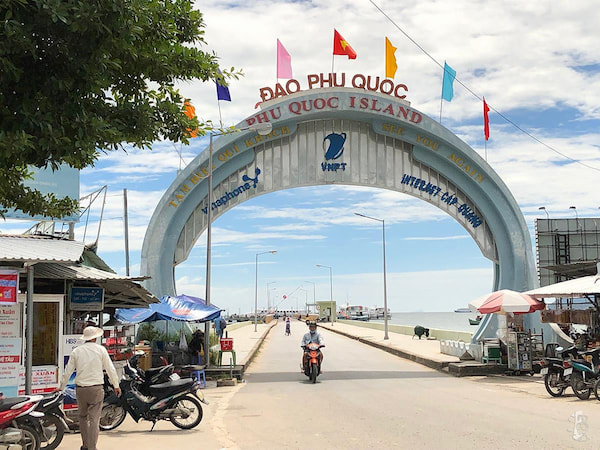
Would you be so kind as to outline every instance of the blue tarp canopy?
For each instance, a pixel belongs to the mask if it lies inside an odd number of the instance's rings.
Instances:
[[[152,303],[148,308],[116,309],[115,318],[122,323],[133,324],[163,320],[171,321],[202,322],[210,321],[220,317],[221,309],[214,305],[206,305],[204,300],[199,298],[185,295],[182,295],[173,297],[169,296],[164,296],[160,299],[160,303]]]

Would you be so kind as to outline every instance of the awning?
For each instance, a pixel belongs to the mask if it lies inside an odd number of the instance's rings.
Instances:
[[[550,270],[558,274],[572,278],[582,277],[596,274],[597,268],[597,261],[578,261],[574,262],[561,264],[550,265],[542,267],[541,268],[545,269]]]
[[[206,305],[203,299],[183,295],[176,297],[165,296],[160,299],[160,303],[151,305],[147,308],[138,308],[125,310],[121,309],[117,310],[114,317],[122,323],[133,324],[162,320],[169,320],[193,322],[204,322],[213,320],[220,317],[221,309],[214,305]]]
[[[44,261],[53,262],[76,262],[81,259],[84,248],[84,243],[76,241],[59,239],[42,236],[20,235],[0,235],[0,261],[21,262],[40,262]]]
[[[559,298],[579,298],[591,295],[600,295],[600,276],[596,275],[584,277],[557,283],[528,291],[524,293],[536,298],[546,298],[550,297]]]
[[[96,284],[104,289],[104,303],[106,307],[117,308],[130,308],[145,307],[151,304],[159,302],[159,299],[137,282],[147,279],[149,277],[128,277],[90,267],[73,264],[45,263],[39,263],[35,265],[35,278],[46,279],[63,279],[84,282],[90,282]]]

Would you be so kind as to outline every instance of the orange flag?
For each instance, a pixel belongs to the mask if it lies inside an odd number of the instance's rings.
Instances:
[[[192,119],[196,117],[195,111],[195,107],[188,101],[184,101],[184,114],[190,119]],[[193,138],[197,137],[197,133],[198,129],[194,130],[188,129],[187,130],[189,133],[191,138]]]
[[[356,59],[357,55],[353,48],[349,45],[347,41],[334,29],[333,55],[346,55],[350,59]]]

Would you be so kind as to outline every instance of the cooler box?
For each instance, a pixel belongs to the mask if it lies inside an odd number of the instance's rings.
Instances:
[[[233,338],[222,338],[220,341],[221,352],[222,351],[229,351],[233,350]]]

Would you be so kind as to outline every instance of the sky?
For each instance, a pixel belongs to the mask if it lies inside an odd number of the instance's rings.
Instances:
[[[597,27],[600,11],[593,2],[442,1],[375,1],[378,6],[428,54],[424,53],[369,1],[201,1],[196,3],[206,22],[204,51],[215,51],[223,67],[241,69],[245,76],[230,83],[232,102],[220,102],[223,124],[232,126],[253,113],[261,86],[275,87],[277,38],[292,56],[293,75],[305,86],[306,75],[331,71],[333,28],[337,29],[357,52],[356,60],[335,56],[335,72],[384,76],[384,37],[395,45],[398,68],[394,81],[408,86],[407,100],[419,111],[439,120],[442,71],[437,64],[446,61],[457,73],[457,80],[452,101],[443,103],[442,124],[484,156],[482,102],[468,91],[484,97],[491,107],[487,160],[511,191],[522,210],[534,241],[534,219],[546,217],[539,207],[544,206],[551,218],[574,218],[573,205],[580,217],[598,217],[600,166],[600,50]],[[212,302],[234,314],[253,310],[257,267],[259,308],[270,303],[290,308],[330,297],[329,270],[315,265],[332,266],[334,299],[341,303],[383,306],[381,225],[353,215],[356,211],[386,220],[388,302],[391,311],[451,311],[492,290],[492,266],[461,226],[435,207],[413,197],[391,191],[338,185],[291,189],[261,196],[239,205],[217,219],[213,224]],[[206,148],[207,138],[196,138],[187,148],[167,142],[156,142],[151,151],[130,149],[101,156],[95,166],[81,171],[82,196],[108,184],[107,202],[99,235],[98,254],[119,273],[125,274],[123,226],[123,188],[128,190],[131,273],[137,275],[145,230],[154,208],[181,168]],[[177,292],[204,297],[206,247],[201,236],[187,261],[175,268]],[[189,82],[178,85],[183,94],[191,99],[201,120],[219,121],[214,83]],[[76,237],[89,243],[97,239],[100,204],[93,204],[87,226],[84,217],[77,227]],[[10,220],[0,224],[3,234],[25,231],[32,223]],[[255,265],[257,253],[277,249],[277,254],[263,254]],[[538,139],[533,139],[495,111]],[[565,158],[537,140],[570,157]]]

